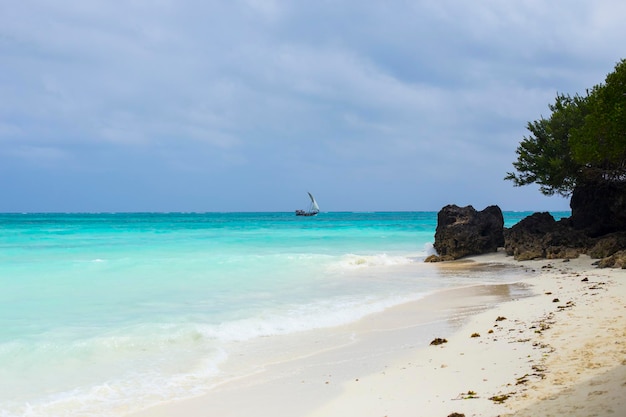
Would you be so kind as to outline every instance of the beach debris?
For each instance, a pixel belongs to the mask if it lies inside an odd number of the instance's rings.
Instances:
[[[480,334],[475,332],[475,333],[472,334],[471,337],[474,338],[480,337]]]
[[[529,381],[530,378],[535,377],[540,379],[544,379],[545,377],[545,372],[544,374],[545,369],[541,368],[537,368],[542,370],[540,371],[542,372],[537,372],[530,374],[526,374],[521,377],[516,378],[516,385],[525,384]],[[537,369],[533,365],[533,370]]]
[[[457,400],[474,399],[480,398],[475,391],[471,390],[470,390],[466,392],[468,393],[461,393],[455,398],[453,399]]]
[[[539,364],[535,364],[531,367],[534,371],[541,372],[545,372],[547,366]]]
[[[465,414],[454,412],[450,414],[446,417],[465,417]]]
[[[555,349],[548,344],[544,343],[534,342],[532,345],[533,347],[541,349],[545,349],[549,350],[549,354],[550,353],[554,352]]]
[[[559,310],[563,310],[564,309],[573,307],[575,305],[573,301],[569,301],[565,304],[567,305],[561,305],[557,307]]]
[[[582,279],[581,282],[588,282],[589,281],[588,277],[586,277]]]
[[[524,376],[516,378],[516,385],[525,384],[529,381],[528,380],[529,374],[525,374]]]
[[[489,398],[489,400],[491,400],[496,403],[500,404],[510,398],[510,394],[502,394],[500,395],[496,395]]]
[[[534,332],[537,333],[541,333],[546,330],[550,329],[552,323],[553,325],[554,323],[553,319],[554,317],[554,313],[549,314],[533,324],[533,325],[528,328],[531,329],[535,329]]]
[[[561,301],[557,298],[555,298],[551,301],[554,303],[560,302]]]
[[[499,315],[496,319],[496,321],[501,321],[506,320],[506,317],[500,316]]]
[[[538,330],[536,326],[532,326],[531,328],[536,328],[535,333],[540,333],[546,330],[550,329],[550,327],[549,323],[543,322],[543,321],[539,323],[539,328]]]
[[[443,338],[434,338],[430,343],[430,345],[440,345],[448,342],[447,339]]]
[[[490,329],[488,332],[488,334],[490,334],[494,333],[493,329]]]

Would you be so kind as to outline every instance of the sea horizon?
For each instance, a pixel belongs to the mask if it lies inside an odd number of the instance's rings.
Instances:
[[[267,214],[271,213],[290,214],[294,214],[295,210],[231,210],[227,211],[213,210],[207,210],[205,211],[199,210],[132,210],[106,211],[108,210],[98,211],[67,211],[63,210],[41,211],[0,211],[0,215],[7,214],[11,215],[14,214],[22,215],[27,214]],[[435,210],[320,210],[319,214],[330,213],[405,213],[438,213],[442,208]],[[571,214],[571,210],[500,210],[504,213],[526,213],[547,212],[562,215],[567,213]]]

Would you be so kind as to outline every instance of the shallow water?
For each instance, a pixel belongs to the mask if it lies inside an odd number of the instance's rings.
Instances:
[[[516,277],[496,270],[473,273],[445,272],[421,261],[431,252],[436,222],[435,212],[395,213],[322,213],[316,217],[301,218],[290,213],[52,214],[0,214],[0,416],[43,416],[120,415],[127,411],[162,401],[206,392],[220,377],[226,360],[246,342],[273,335],[283,335],[344,324],[407,301],[416,300],[436,290],[476,282],[508,282]],[[529,213],[505,213],[507,227]]]

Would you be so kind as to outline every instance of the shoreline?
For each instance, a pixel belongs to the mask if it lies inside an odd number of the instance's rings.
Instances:
[[[568,261],[556,260],[518,262],[500,252],[442,264],[442,269],[450,268],[456,271],[498,265],[536,271],[532,277],[525,277],[520,284],[485,284],[444,290],[418,301],[407,303],[367,317],[353,324],[315,332],[311,341],[331,335],[350,335],[350,342],[313,352],[308,355],[268,364],[257,373],[230,380],[199,397],[162,404],[131,415],[137,417],[188,416],[237,416],[256,415],[278,417],[387,416],[393,417],[446,416],[455,412],[471,416],[548,416],[547,410],[583,416],[626,409],[626,400],[622,400],[626,379],[626,270],[597,270],[588,257]],[[435,337],[446,338],[448,342],[438,346],[427,345]],[[595,395],[591,400],[577,391]],[[488,399],[500,396],[501,403]]]
[[[412,364],[396,362],[393,372],[370,376],[363,385],[346,387],[341,397],[322,406],[307,417],[330,417],[343,415],[368,416],[384,415],[405,417],[414,416],[447,416],[453,413],[475,416],[547,417],[561,415],[584,417],[593,416],[622,416],[626,405],[626,270],[596,269],[587,256],[567,262],[560,260],[542,260],[519,263],[540,270],[539,275],[529,280],[537,296],[515,300],[474,316],[441,347],[426,347],[414,353]],[[500,258],[499,254],[471,258],[479,262]],[[376,392],[377,398],[367,397],[366,392]],[[518,263],[510,258],[501,258],[502,262]],[[472,333],[479,333],[481,337],[471,338]]]

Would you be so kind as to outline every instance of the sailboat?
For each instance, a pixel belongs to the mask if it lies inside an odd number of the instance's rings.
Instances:
[[[311,202],[308,210],[296,210],[295,212],[296,216],[314,216],[318,214],[320,210],[318,205],[313,195],[309,192],[308,192]]]

